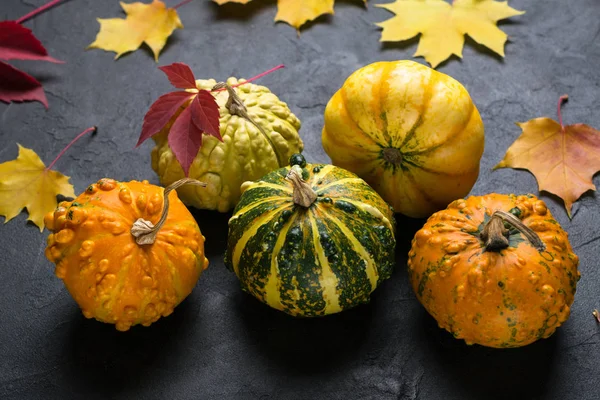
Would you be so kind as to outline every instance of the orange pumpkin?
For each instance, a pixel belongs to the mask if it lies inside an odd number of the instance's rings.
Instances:
[[[82,310],[85,317],[116,325],[117,330],[125,331],[137,324],[148,326],[163,316],[171,314],[174,308],[191,292],[203,270],[207,268],[208,262],[204,254],[204,239],[194,218],[179,199],[176,192],[152,185],[145,181],[118,182],[111,179],[102,179],[90,186],[72,202],[61,202],[56,210],[45,217],[45,226],[54,233],[49,235],[46,257],[56,264],[55,274],[64,281],[65,285]]]
[[[419,300],[443,328],[470,344],[475,343],[491,347],[519,347],[550,336],[569,316],[580,274],[577,269],[578,257],[574,254],[566,233],[553,217],[544,202],[531,195],[513,195],[491,194],[484,196],[475,196],[454,201],[447,208],[432,215],[413,239],[408,262],[410,282]]]
[[[484,126],[479,113],[466,89],[452,77],[412,61],[376,62],[354,72],[328,102],[324,117],[325,123],[322,133],[322,143],[333,164],[355,173],[368,183],[398,212],[411,217],[426,217],[448,205],[452,200],[467,195],[478,177],[480,160],[484,147]]]

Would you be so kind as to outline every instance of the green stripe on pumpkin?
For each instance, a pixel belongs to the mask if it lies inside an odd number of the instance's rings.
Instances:
[[[310,220],[307,216],[307,210],[295,211],[299,213],[286,235],[285,243],[277,256],[277,261],[281,280],[280,295],[284,311],[292,315],[315,316],[324,314],[326,304],[323,298],[323,290],[319,283],[320,270],[313,242],[311,239],[312,231]]]

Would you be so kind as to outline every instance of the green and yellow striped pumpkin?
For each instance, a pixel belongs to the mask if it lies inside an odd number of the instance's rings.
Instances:
[[[229,223],[229,237],[225,263],[240,279],[242,288],[269,306],[295,316],[317,316],[335,313],[368,302],[370,294],[382,281],[390,276],[393,269],[395,243],[393,210],[367,183],[349,171],[330,165],[307,165],[303,156],[296,154],[289,159],[291,166],[279,169],[254,182],[247,182],[242,185],[242,196]]]

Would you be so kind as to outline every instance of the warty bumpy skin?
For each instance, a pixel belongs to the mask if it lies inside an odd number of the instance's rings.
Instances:
[[[183,187],[177,190],[183,202],[197,208],[227,212],[237,204],[241,195],[240,187],[243,182],[258,179],[267,173],[284,166],[290,156],[303,150],[303,143],[298,133],[301,123],[284,102],[263,86],[247,83],[234,89],[245,105],[249,116],[264,129],[265,135],[251,122],[244,118],[231,114],[225,106],[228,99],[228,91],[212,92],[220,108],[220,132],[224,142],[204,134],[202,146],[189,171],[189,177],[208,183],[207,188]],[[182,168],[168,145],[167,136],[173,120],[154,138],[156,145],[152,151],[152,167],[157,173],[162,184],[166,186],[184,177]],[[211,90],[217,82],[212,80],[196,80],[198,89]],[[232,86],[240,82],[236,78],[228,78],[227,83]]]

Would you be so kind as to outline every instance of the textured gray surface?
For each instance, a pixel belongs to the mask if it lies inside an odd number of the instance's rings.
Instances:
[[[207,212],[194,212],[205,236],[211,264],[190,297],[169,317],[148,328],[137,328],[125,334],[83,317],[44,256],[45,234],[28,224],[24,213],[0,229],[0,398],[5,399],[164,399],[534,399],[598,399],[600,331],[590,312],[600,306],[600,292],[597,259],[600,249],[600,200],[590,192],[574,205],[574,219],[570,223],[558,199],[543,195],[553,213],[567,231],[580,261],[581,278],[570,320],[551,338],[521,349],[501,351],[465,345],[439,329],[416,300],[406,278],[405,259],[410,239],[422,222],[399,218],[398,266],[394,276],[377,291],[370,305],[318,320],[294,320],[267,308],[241,292],[235,277],[222,264],[228,216]],[[83,50],[94,39],[98,26],[95,18],[121,16],[118,1],[72,0],[26,23],[54,56],[68,63],[61,65],[31,62],[15,63],[43,81],[50,104],[48,112],[38,103],[0,105],[0,163],[17,157],[16,142],[33,149],[48,163],[78,132],[91,125],[99,126],[98,135],[82,139],[55,167],[71,177],[76,193],[103,176],[124,180],[144,178],[158,182],[150,167],[150,142],[134,150],[144,114],[153,100],[170,89],[169,84],[145,48],[113,62],[113,53]],[[256,0],[247,6],[219,6],[207,0],[196,0],[180,10],[185,29],[174,33],[160,59],[160,65],[178,61],[188,63],[198,76],[223,80],[229,76],[250,77],[282,62],[288,67],[259,81],[285,100],[302,121],[307,158],[317,163],[330,161],[319,143],[325,104],[352,71],[373,61],[411,58],[417,43],[379,45],[379,30],[372,24],[392,15],[371,5],[367,13],[358,1],[338,1],[335,17],[326,17],[308,25],[299,39],[291,27],[271,22],[276,12],[274,0]],[[538,192],[535,180],[528,172],[511,170],[490,171],[520,132],[513,122],[546,115],[554,117],[556,99],[566,92],[572,99],[564,108],[566,123],[582,122],[600,128],[600,38],[600,3],[596,0],[530,2],[513,0],[510,5],[528,12],[501,25],[511,38],[504,61],[468,40],[463,61],[452,59],[438,69],[460,80],[470,92],[486,124],[486,148],[474,194]],[[16,19],[45,1],[39,0],[1,0],[0,19]]]

